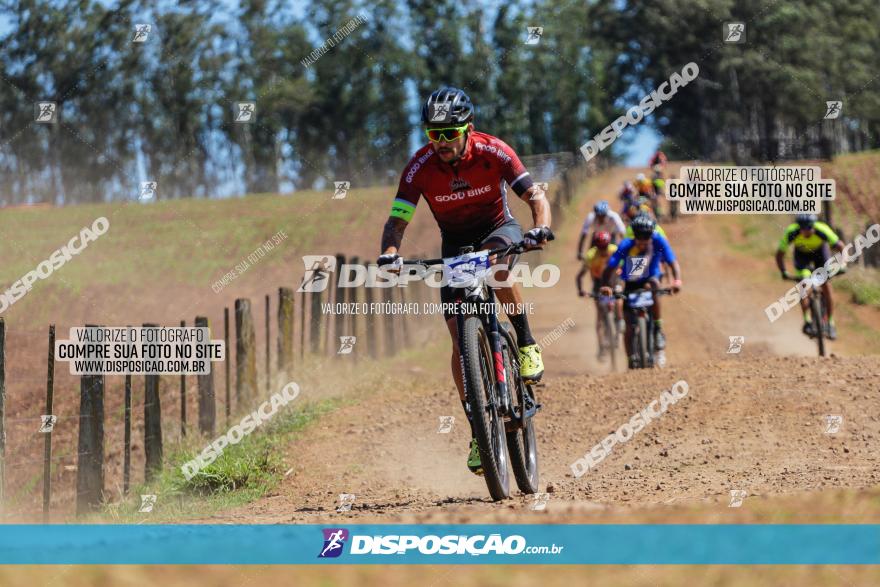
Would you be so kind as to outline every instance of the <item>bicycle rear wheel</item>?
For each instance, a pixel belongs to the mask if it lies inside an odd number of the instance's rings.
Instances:
[[[616,356],[617,350],[617,338],[615,332],[613,314],[608,308],[605,308],[603,321],[605,333],[604,334],[606,347],[610,353],[611,369],[614,373],[617,369],[617,360]]]
[[[644,315],[640,315],[637,320],[635,325],[636,329],[635,339],[634,341],[637,346],[636,349],[636,354],[639,360],[638,368],[648,368],[649,351],[648,348],[648,327],[646,319]]]
[[[813,293],[810,302],[811,314],[816,334],[819,356],[824,357],[825,355],[825,343],[824,345],[825,327],[824,318],[820,302],[819,294]]]
[[[537,449],[533,418],[529,417],[521,428],[511,428],[506,430],[506,437],[510,460],[517,486],[524,494],[532,494],[538,491],[539,477]],[[515,410],[524,413],[535,401],[531,388],[525,384],[519,374],[519,365],[516,353],[516,347],[509,333],[505,329],[503,346],[504,362],[512,405]]]
[[[485,480],[492,499],[496,501],[509,497],[509,475],[508,466],[509,460],[504,427],[495,393],[494,360],[489,345],[489,340],[483,324],[479,317],[472,316],[465,319],[463,328],[460,334],[460,350],[463,370],[465,393],[470,407]]]

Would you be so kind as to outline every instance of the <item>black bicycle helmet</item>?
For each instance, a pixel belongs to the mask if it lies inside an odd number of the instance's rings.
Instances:
[[[472,121],[474,114],[474,106],[467,94],[460,89],[452,87],[444,87],[433,92],[424,103],[421,114],[423,124],[452,124],[461,125]]]
[[[649,216],[645,214],[638,214],[632,221],[630,225],[636,238],[648,238],[653,234],[656,224],[654,220]]]
[[[804,213],[796,215],[796,221],[798,225],[802,228],[812,228],[819,218],[814,214]]]

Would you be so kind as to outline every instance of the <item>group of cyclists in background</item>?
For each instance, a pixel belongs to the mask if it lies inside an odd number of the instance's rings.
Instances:
[[[660,293],[678,293],[682,285],[680,267],[665,232],[658,222],[661,216],[660,202],[664,195],[667,156],[659,149],[650,160],[653,176],[649,181],[643,173],[636,175],[635,182],[626,181],[619,196],[621,211],[616,213],[605,200],[599,201],[584,221],[577,247],[577,258],[583,262],[576,281],[579,296],[594,298],[597,312],[598,359],[603,360],[611,349],[603,340],[617,340],[623,336],[629,368],[665,365],[666,340],[662,325]],[[652,319],[653,351],[648,364],[639,363],[632,338],[633,318],[629,310],[635,293],[650,291],[650,314]],[[584,291],[583,280],[588,272],[592,278],[592,292]],[[602,319],[604,312],[614,312],[614,321],[610,322]],[[612,322],[616,330],[613,334],[602,332]],[[660,286],[662,281],[671,281],[671,287],[664,289]],[[584,246],[589,238],[590,246],[584,254]]]
[[[461,260],[481,250],[525,251],[540,248],[554,239],[550,205],[513,149],[501,139],[475,129],[475,106],[463,89],[445,86],[430,94],[422,106],[421,118],[428,141],[413,155],[403,171],[383,232],[377,265],[399,269],[404,261],[398,252],[419,201],[425,200],[440,228],[443,261],[455,261],[476,271],[476,262]],[[677,214],[673,205],[665,216],[661,203],[665,197],[667,157],[659,149],[650,160],[651,180],[640,172],[633,181],[625,181],[619,196],[620,213],[612,209],[608,201],[597,202],[583,224],[576,255],[583,263],[576,279],[578,295],[596,300],[598,352],[601,359],[610,349],[612,369],[618,340],[623,336],[629,368],[647,368],[665,365],[666,339],[662,322],[660,296],[678,293],[682,286],[680,265],[659,221],[674,220]],[[793,245],[796,275],[801,278],[830,259],[830,247],[840,250],[844,247],[832,229],[812,215],[801,215],[787,228],[778,249],[777,264],[784,279],[791,279],[784,266],[784,253]],[[483,460],[492,450],[477,443],[473,412],[482,418],[485,410],[472,406],[466,395],[461,348],[464,335],[459,332],[463,305],[451,286],[441,288],[445,319],[451,339],[450,369],[471,429],[467,467],[474,473],[483,474]],[[524,386],[537,385],[545,372],[541,351],[531,332],[528,315],[507,313],[517,349],[511,361],[511,372],[498,380],[503,384],[508,374]],[[828,338],[835,338],[830,289],[826,281],[822,288],[825,310],[815,314],[823,324],[812,324],[808,304],[803,299],[805,334],[827,331]],[[531,227],[525,230],[509,211],[507,187],[531,209]],[[497,299],[509,307],[523,308],[520,287],[515,283],[497,288]],[[519,253],[487,256],[485,263],[503,266],[497,277],[503,282]],[[585,292],[582,279],[589,272],[593,290]],[[490,409],[498,401],[490,384]],[[491,381],[492,369],[481,370]],[[503,373],[505,366],[496,364],[494,369]],[[520,414],[520,427],[527,416]]]
[[[665,365],[666,338],[662,326],[659,293],[678,293],[681,287],[680,267],[664,230],[659,223],[660,218],[675,220],[675,208],[670,206],[668,216],[662,216],[661,202],[665,195],[667,157],[659,149],[651,159],[652,179],[639,172],[634,181],[625,181],[619,196],[620,212],[612,210],[608,201],[599,201],[584,221],[577,247],[577,259],[583,263],[576,277],[578,296],[593,298],[596,307],[597,359],[604,360],[620,338],[624,340],[629,368]],[[844,242],[829,225],[820,221],[816,214],[798,214],[793,222],[786,227],[775,254],[776,263],[783,280],[799,281],[810,277],[813,271],[825,265],[833,251],[843,251]],[[650,311],[653,321],[653,356],[649,365],[638,364],[631,334],[633,321],[630,305],[634,298],[630,292],[651,291]],[[810,310],[808,297],[801,297],[804,334],[814,339],[820,335],[835,341],[837,334],[834,318],[830,280],[826,280],[818,287],[822,299],[821,324],[817,324]],[[794,274],[787,273],[784,258],[789,248],[793,248]],[[585,291],[583,281],[588,272],[592,280],[592,292]],[[603,320],[605,312],[613,312],[613,320]],[[610,323],[614,325],[614,333],[603,332]],[[663,289],[660,284],[665,281],[671,282],[671,287]],[[588,240],[590,244],[585,253],[583,248]]]

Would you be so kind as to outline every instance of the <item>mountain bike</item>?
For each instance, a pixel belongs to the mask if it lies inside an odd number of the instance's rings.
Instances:
[[[637,369],[659,367],[665,367],[665,352],[654,350],[654,322],[649,311],[654,302],[651,289],[641,288],[625,293],[614,292],[614,298],[625,299],[624,308],[627,323],[632,325],[630,341],[630,352],[628,362],[628,369]],[[653,291],[653,295],[665,295],[673,293],[671,288],[659,288]]]
[[[533,386],[523,381],[520,375],[518,349],[507,323],[502,327],[498,318],[494,292],[487,282],[491,265],[489,257],[514,255],[509,264],[512,268],[518,255],[528,250],[524,242],[488,250],[474,251],[472,247],[463,247],[455,258],[401,261],[403,265],[420,265],[431,268],[442,264],[454,293],[454,303],[460,306],[456,315],[459,347],[467,410],[473,422],[485,480],[492,499],[496,501],[510,497],[510,479],[508,467],[512,468],[517,486],[523,493],[530,494],[537,492],[539,478],[537,449],[533,418],[542,407],[535,399]]]
[[[821,295],[815,295],[816,290],[821,288],[810,287],[807,294],[809,302],[810,314],[813,327],[812,331],[807,333],[807,336],[815,339],[817,343],[819,356],[826,357],[825,340],[828,336],[829,328],[826,312],[827,305],[824,293],[820,291]],[[803,279],[796,277],[788,277],[789,281],[799,282]],[[838,275],[844,273],[839,271]],[[821,325],[817,329],[816,325]]]
[[[610,355],[611,369],[613,373],[617,368],[617,360],[618,334],[616,328],[615,312],[616,300],[614,296],[607,296],[599,294],[589,293],[589,297],[597,300],[599,310],[597,318],[599,326],[599,341],[600,349]]]

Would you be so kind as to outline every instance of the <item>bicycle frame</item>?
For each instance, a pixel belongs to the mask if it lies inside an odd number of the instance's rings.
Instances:
[[[537,412],[537,405],[533,400],[531,406],[518,415],[512,407],[511,392],[504,365],[502,348],[503,344],[501,327],[497,315],[494,311],[478,312],[472,310],[482,303],[489,307],[495,307],[495,297],[493,289],[489,287],[484,278],[480,278],[479,283],[471,287],[453,287],[455,297],[452,302],[461,306],[470,305],[472,309],[456,312],[456,322],[457,330],[460,338],[464,331],[464,321],[466,316],[478,316],[483,324],[488,336],[495,376],[495,393],[492,399],[501,416],[510,418],[511,428],[521,428],[526,420]],[[526,250],[521,243],[501,247],[485,251],[489,257],[496,255],[503,257],[520,254]],[[406,260],[402,264],[420,264],[426,266],[432,266],[444,264],[443,258],[427,260]],[[475,252],[473,247],[464,247],[459,250],[459,255]],[[459,337],[460,349],[462,343]]]
[[[654,329],[652,315],[650,308],[653,306],[634,307],[630,306],[627,299],[630,295],[651,292],[654,297],[673,293],[671,288],[660,288],[653,290],[645,288],[639,288],[625,293],[621,292],[616,292],[612,295],[616,298],[624,300],[624,310],[627,320],[627,326],[633,329],[630,333],[632,337],[628,351],[630,355],[634,352],[637,341],[636,325],[639,317],[645,317],[646,336],[648,359],[653,362],[654,358]],[[642,364],[642,368],[647,367]]]

